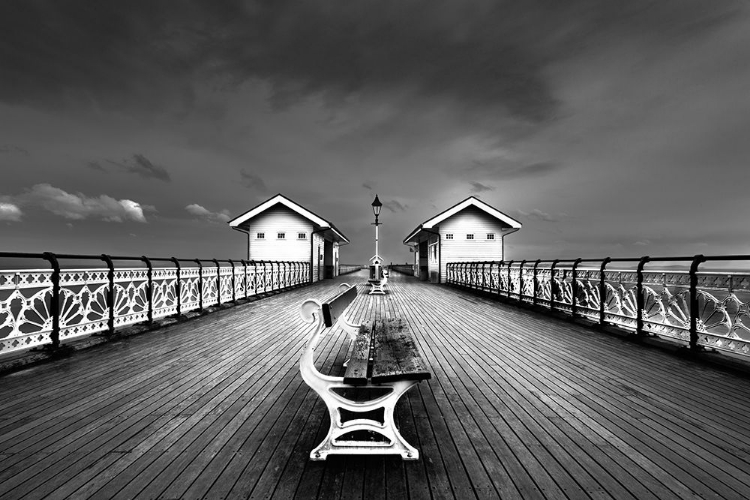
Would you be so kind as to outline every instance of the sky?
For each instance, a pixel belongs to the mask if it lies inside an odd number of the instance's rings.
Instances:
[[[631,257],[643,255],[750,254],[750,200],[750,2],[725,0],[533,1],[210,1],[2,1],[0,10],[0,251],[172,256],[183,258],[243,258],[247,239],[225,223],[279,192],[335,224],[352,242],[341,250],[341,263],[364,263],[374,252],[372,201],[376,193],[384,204],[380,220],[380,253],[387,262],[412,262],[403,239],[421,223],[473,194],[524,225],[505,240],[507,259]]]

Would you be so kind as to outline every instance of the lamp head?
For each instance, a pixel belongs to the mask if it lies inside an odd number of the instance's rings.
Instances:
[[[373,212],[376,217],[378,217],[381,211],[382,205],[376,193],[376,196],[373,202],[372,201]]]

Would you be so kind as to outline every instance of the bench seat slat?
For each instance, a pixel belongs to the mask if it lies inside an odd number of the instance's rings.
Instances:
[[[358,334],[355,339],[351,354],[344,377],[344,383],[356,386],[366,385],[368,381],[367,377],[370,357],[371,337],[371,327],[368,325],[362,325]]]
[[[373,363],[371,379],[372,383],[382,383],[400,380],[426,380],[431,378],[431,374],[427,369],[408,328],[407,324],[398,319],[391,320],[380,320],[375,323],[373,334]]]
[[[330,327],[336,322],[339,317],[354,299],[357,294],[357,286],[353,286],[328,300],[322,304],[323,317],[325,326]]]

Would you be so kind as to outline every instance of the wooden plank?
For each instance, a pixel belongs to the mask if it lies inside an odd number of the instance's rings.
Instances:
[[[431,374],[426,367],[406,323],[400,319],[376,321],[373,327],[373,366],[371,379],[373,383],[381,383],[399,380],[427,380],[431,378]]]
[[[344,377],[344,383],[357,386],[368,384],[368,371],[370,364],[371,337],[373,329],[372,324],[361,326],[358,334],[354,341],[350,356]]]

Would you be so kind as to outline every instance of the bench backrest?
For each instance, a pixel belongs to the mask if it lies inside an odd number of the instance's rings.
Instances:
[[[353,286],[333,297],[322,304],[322,308],[324,323],[326,327],[330,327],[335,324],[339,317],[354,299],[357,294],[357,290],[356,286]]]

